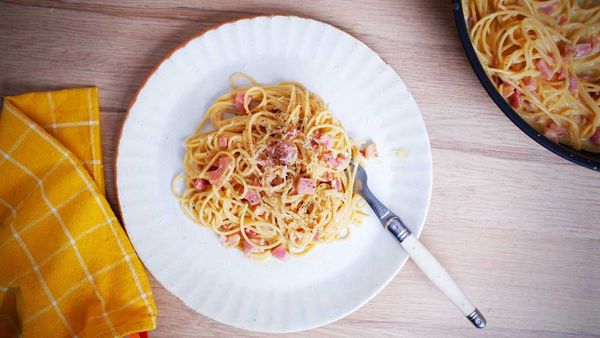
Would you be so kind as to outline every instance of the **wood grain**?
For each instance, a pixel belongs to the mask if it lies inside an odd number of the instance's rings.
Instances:
[[[220,22],[258,14],[290,14],[310,17],[330,23],[353,34],[379,53],[402,77],[422,110],[433,148],[434,184],[430,211],[422,239],[489,319],[489,326],[482,332],[475,331],[449,302],[431,285],[410,261],[401,272],[377,297],[350,316],[334,323],[296,336],[422,336],[567,337],[600,335],[600,174],[574,165],[543,149],[518,130],[498,109],[480,86],[466,59],[455,30],[449,1],[428,0],[352,1],[170,1],[148,0],[132,2],[111,1],[0,1],[0,96],[6,96],[30,91],[89,85],[100,87],[101,122],[109,203],[116,208],[113,179],[113,160],[120,127],[133,94],[152,67],[169,51],[195,33]],[[158,327],[153,333],[153,337],[196,336],[262,336],[221,325],[192,311],[151,278],[159,313]]]

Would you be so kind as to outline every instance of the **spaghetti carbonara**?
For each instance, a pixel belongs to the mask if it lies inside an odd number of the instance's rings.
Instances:
[[[209,107],[195,134],[187,138],[183,174],[178,177],[185,181],[185,190],[178,197],[185,213],[197,223],[208,226],[218,234],[225,247],[239,247],[247,255],[257,258],[272,256],[283,259],[291,255],[301,255],[307,253],[318,243],[346,238],[351,233],[350,223],[360,223],[363,214],[361,210],[362,202],[353,191],[355,173],[349,163],[357,163],[362,157],[357,145],[349,139],[339,122],[328,110],[323,100],[299,83],[286,82],[275,85],[261,85],[246,75],[237,73],[230,78],[231,92],[220,97]],[[235,83],[239,80],[249,81],[250,87],[240,87]],[[367,147],[363,154],[369,156],[375,155],[373,147]]]
[[[554,0],[539,1],[529,0],[467,0],[464,7],[471,40],[484,68],[500,92],[512,106],[527,122],[552,141],[567,144],[577,150],[584,149],[600,153],[600,1]]]

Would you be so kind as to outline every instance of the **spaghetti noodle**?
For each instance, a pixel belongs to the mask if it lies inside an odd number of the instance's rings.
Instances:
[[[567,144],[577,150],[584,149],[600,153],[600,1],[556,0],[543,1],[525,0],[466,0],[464,8],[471,40],[481,63],[501,94],[527,122],[552,141]]]
[[[193,135],[187,139],[183,174],[176,178],[185,180],[185,190],[178,196],[182,209],[195,222],[209,227],[220,236],[226,247],[239,247],[245,254],[257,258],[273,256],[284,260],[288,255],[301,255],[310,251],[317,243],[345,239],[351,232],[350,223],[360,223],[363,216],[359,196],[353,193],[355,173],[349,163],[360,161],[361,156],[357,145],[350,140],[339,122],[328,110],[324,101],[299,83],[287,82],[274,85],[260,85],[245,74],[236,73],[229,79],[232,91],[218,98],[209,108]],[[240,87],[235,83],[239,78],[251,82],[250,87]]]

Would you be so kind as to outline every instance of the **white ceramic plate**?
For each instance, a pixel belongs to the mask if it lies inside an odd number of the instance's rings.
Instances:
[[[380,158],[368,162],[369,183],[373,191],[407,223],[417,235],[422,231],[430,199],[432,176],[430,148],[427,133],[417,105],[404,84],[392,68],[362,42],[328,24],[296,17],[274,16],[252,18],[225,24],[192,39],[163,61],[143,86],[133,103],[123,129],[117,156],[117,188],[123,220],[134,247],[147,268],[162,285],[195,311],[223,323],[248,330],[266,332],[291,332],[317,327],[346,316],[367,302],[391,280],[406,262],[407,255],[371,214],[361,226],[356,226],[349,241],[320,245],[307,256],[282,262],[276,259],[260,262],[247,259],[239,250],[223,248],[215,234],[185,217],[170,190],[172,180],[182,169],[184,139],[191,134],[212,101],[227,91],[229,75],[241,70],[263,83],[273,83],[285,80],[299,81],[324,99],[354,140],[373,139],[379,147]],[[398,158],[393,151],[398,148],[405,148],[410,152],[406,158]]]

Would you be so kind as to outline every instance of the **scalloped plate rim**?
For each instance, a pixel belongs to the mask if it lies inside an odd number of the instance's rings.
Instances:
[[[119,150],[124,139],[123,135],[125,127],[130,120],[130,113],[137,103],[140,95],[148,83],[156,74],[155,74],[164,64],[168,60],[177,52],[188,48],[191,42],[202,37],[208,32],[217,30],[224,26],[237,23],[243,21],[250,21],[259,19],[288,18],[296,18],[324,25],[331,29],[341,32],[371,51],[373,51],[366,44],[347,33],[329,24],[312,19],[293,16],[287,16],[272,15],[268,16],[258,16],[229,21],[218,24],[196,34],[182,43],[165,56],[154,68],[143,81],[132,100],[121,128],[115,159],[114,173],[115,187],[119,211],[125,227],[128,228],[123,211],[123,203],[119,193],[119,178],[118,174],[119,164]],[[363,299],[358,306],[348,309],[335,318],[329,320],[302,326],[288,329],[278,330],[266,330],[230,322],[204,314],[214,320],[223,324],[228,325],[255,332],[270,332],[277,333],[296,332],[310,329],[322,326],[331,323],[352,313],[368,302],[380,292],[398,273],[405,265],[408,258],[405,254],[405,256],[392,274],[371,292],[370,296]],[[424,130],[424,137],[427,143],[427,151],[426,158],[427,166],[426,170],[428,178],[427,183],[429,189],[425,192],[427,201],[423,208],[423,224],[416,226],[415,232],[419,237],[422,232],[430,205],[432,186],[432,161],[429,140],[422,117],[417,106],[417,111]],[[179,296],[172,287],[162,281],[158,276],[159,273],[152,267],[146,265],[146,267],[153,275],[159,283],[189,307],[198,312],[190,302],[184,297]],[[381,62],[389,66],[376,52],[374,52]],[[410,100],[416,105],[410,92],[406,89]],[[131,239],[137,252],[139,244],[136,246],[137,240]]]

